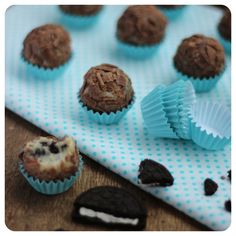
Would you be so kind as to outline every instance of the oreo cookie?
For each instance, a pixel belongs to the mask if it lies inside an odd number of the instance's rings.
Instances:
[[[231,171],[230,169],[227,173],[229,174],[227,175],[229,180],[230,180],[231,183]]]
[[[226,211],[231,212],[231,200],[229,200],[225,201],[225,204],[224,204]]]
[[[205,178],[204,185],[205,194],[206,196],[210,196],[212,195],[216,192],[218,188],[218,184],[216,182],[209,178],[207,178],[206,180]]]
[[[147,214],[146,210],[140,202],[129,192],[122,188],[107,186],[100,186],[88,190],[77,197],[74,203],[74,209],[72,215],[73,220],[78,223],[96,224],[100,224],[117,228],[122,228],[130,230],[140,230],[145,228],[146,222],[146,218]]]
[[[164,187],[173,185],[174,181],[174,179],[173,177],[167,168],[161,164],[150,159],[146,159],[142,161],[141,162],[139,166],[139,173],[138,177],[140,185],[141,184],[151,186],[159,186]]]

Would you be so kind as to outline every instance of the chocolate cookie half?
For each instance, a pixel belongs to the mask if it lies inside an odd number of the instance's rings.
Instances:
[[[138,176],[140,184],[151,186],[160,186],[164,187],[173,185],[174,181],[174,179],[173,177],[167,168],[161,164],[150,159],[146,159],[142,161],[141,162],[139,166],[139,174]]]
[[[79,223],[98,224],[102,224],[108,226],[123,228],[130,230],[137,229],[135,230],[140,230],[144,228],[146,224],[146,210],[140,202],[129,192],[122,188],[107,186],[100,186],[98,187],[92,188],[78,196],[74,203],[74,210],[72,216],[73,220]]]

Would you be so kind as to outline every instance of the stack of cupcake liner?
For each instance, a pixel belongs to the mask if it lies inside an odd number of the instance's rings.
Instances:
[[[189,139],[189,127],[185,125],[187,117],[188,111],[190,107],[189,103],[195,103],[195,94],[191,83],[181,80],[169,86],[165,86],[161,85],[156,88],[152,91],[142,100],[141,104],[141,108],[144,121],[148,130],[151,135],[155,137],[172,138],[177,138],[175,139],[184,138]]]
[[[202,148],[210,150],[217,150],[221,149],[230,142],[231,137],[230,133],[231,127],[231,117],[229,109],[220,104],[201,101],[197,101],[192,82],[180,80],[168,86],[164,86],[162,85],[158,86],[143,99],[141,103],[141,108],[145,126],[147,127],[149,134],[156,138],[170,138],[191,140]]]

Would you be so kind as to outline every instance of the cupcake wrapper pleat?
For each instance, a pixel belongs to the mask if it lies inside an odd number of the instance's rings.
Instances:
[[[191,137],[194,143],[205,149],[210,150],[219,150],[224,148],[231,140],[231,124],[230,120],[231,120],[230,110],[222,105],[215,103],[205,102],[199,101],[193,106],[189,116],[190,116],[190,121]]]
[[[160,9],[169,20],[174,20],[182,15],[185,10],[186,6],[184,6],[179,8],[173,9],[166,9],[162,8]]]
[[[231,136],[230,131],[231,127],[230,111],[221,105],[207,102],[196,102],[196,95],[192,83],[189,81],[180,80],[165,88],[160,89],[160,86],[157,87],[146,96],[141,102],[141,108],[144,121],[150,135],[157,138],[174,138],[191,139],[198,145],[203,148],[210,150],[220,150],[227,144],[230,142]]]
[[[79,99],[79,103],[84,112],[88,115],[89,118],[97,123],[102,124],[108,125],[113,124],[117,124],[126,114],[132,107],[135,101],[135,97],[134,97],[129,105],[121,110],[120,111],[107,113],[103,112],[104,113],[94,112],[94,111],[90,109],[81,102],[80,97]]]
[[[213,89],[219,80],[222,76],[224,72],[223,70],[219,75],[217,75],[211,78],[200,78],[202,79],[190,77],[186,75],[183,74],[176,69],[175,69],[177,76],[178,79],[185,81],[190,81],[192,84],[194,88],[197,93],[207,92]]]
[[[56,68],[50,69],[46,69],[42,67],[38,67],[37,65],[34,65],[25,60],[21,55],[21,60],[26,67],[27,73],[28,73],[39,79],[45,80],[49,80],[58,78],[62,76],[65,71],[68,67],[71,62],[73,56],[71,56],[69,60],[67,62],[60,66]]]
[[[49,195],[53,195],[62,193],[66,191],[70,188],[71,188],[75,181],[77,180],[81,173],[83,168],[83,162],[82,157],[78,158],[80,159],[79,166],[77,172],[69,178],[65,178],[64,180],[48,181],[43,181],[33,177],[28,174],[23,165],[23,164],[20,163],[19,166],[19,170],[21,173],[25,178],[30,185],[37,191],[43,194]]]
[[[67,14],[60,10],[61,18],[61,23],[71,28],[79,29],[80,28],[89,27],[96,24],[98,21],[100,17],[102,10],[97,13],[93,15],[87,16],[83,16],[73,15]]]
[[[231,41],[224,39],[218,32],[218,38],[220,42],[224,48],[225,52],[229,54],[231,54]]]
[[[160,45],[159,43],[151,46],[137,46],[129,44],[122,42],[121,41],[117,39],[117,45],[118,51],[124,52],[123,53],[127,56],[136,59],[145,59],[154,56],[157,51],[158,50]]]
[[[147,95],[141,102],[141,110],[145,125],[147,128],[150,135],[156,138],[171,138],[178,139],[178,137],[175,133],[170,124],[168,121],[168,118],[166,113],[164,109],[164,106],[159,92],[163,90],[159,90],[156,88]]]

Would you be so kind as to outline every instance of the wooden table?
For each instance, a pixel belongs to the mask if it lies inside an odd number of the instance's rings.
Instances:
[[[209,230],[208,228],[195,221],[172,207],[146,193],[134,186],[124,179],[101,166],[87,157],[84,158],[85,161],[84,170],[80,178],[70,190],[57,196],[46,196],[39,193],[29,186],[24,178],[19,172],[17,168],[17,156],[24,144],[28,141],[40,135],[47,135],[46,133],[30,123],[24,120],[10,111],[6,109],[5,140],[5,173],[6,179],[5,200],[5,219],[7,227],[12,230],[19,230],[23,231],[30,230],[49,230],[49,231],[61,228],[65,230],[79,231],[84,230],[108,230],[104,227],[92,226],[72,223],[71,218],[71,214],[73,207],[73,201],[80,193],[92,187],[102,185],[122,186],[128,189],[138,196],[146,206],[148,211],[146,230],[156,230],[154,231],[165,230],[175,231],[184,230]]]

